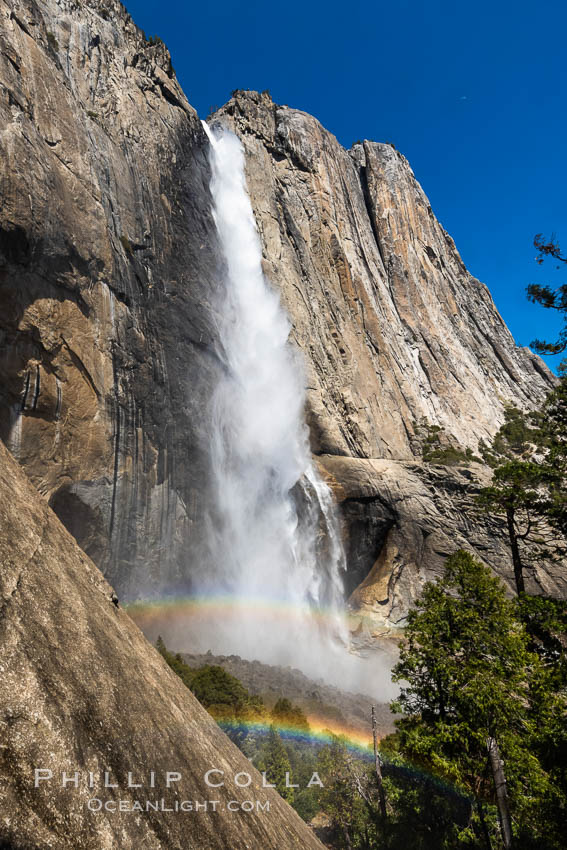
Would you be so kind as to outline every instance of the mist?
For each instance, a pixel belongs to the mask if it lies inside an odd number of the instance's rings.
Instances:
[[[222,375],[212,393],[209,412],[212,507],[207,520],[207,572],[197,575],[197,597],[230,600],[220,611],[204,606],[198,618],[176,626],[175,645],[192,650],[238,655],[272,664],[295,666],[309,675],[355,690],[368,678],[370,662],[352,652],[344,609],[345,556],[331,492],[313,464],[305,419],[305,381],[301,354],[289,341],[291,325],[278,296],[263,273],[261,244],[246,186],[244,153],[240,140],[226,128],[210,128],[202,122],[210,142],[211,188],[214,215],[225,266],[222,294],[215,306]],[[371,664],[384,689],[388,680],[383,662],[374,657]]]

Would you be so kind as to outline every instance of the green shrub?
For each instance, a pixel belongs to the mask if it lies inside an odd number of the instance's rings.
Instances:
[[[131,256],[133,253],[133,249],[130,240],[124,235],[120,235],[120,241],[126,253]]]
[[[52,31],[47,31],[47,39],[49,47],[55,52],[59,52],[59,46],[58,41],[55,35]]]
[[[279,698],[271,712],[274,722],[285,726],[287,725],[296,728],[308,730],[309,726],[306,715],[300,707],[292,705],[291,701],[286,698]]]
[[[419,443],[423,460],[428,463],[450,466],[467,466],[472,462],[481,462],[479,458],[475,456],[470,448],[463,449],[457,445],[455,438],[447,436],[443,427],[431,424],[425,416],[418,422],[414,422],[415,433]]]
[[[195,671],[186,664],[179,653],[175,654],[171,652],[167,649],[163,639],[159,636],[156,643],[156,647],[171,669],[179,676],[187,687],[191,688],[193,679],[195,675]]]
[[[221,723],[264,719],[266,712],[262,697],[250,694],[238,679],[217,665],[205,665],[195,670],[185,663],[179,653],[175,654],[169,651],[160,635],[155,646],[171,668],[192,691],[201,704]]]

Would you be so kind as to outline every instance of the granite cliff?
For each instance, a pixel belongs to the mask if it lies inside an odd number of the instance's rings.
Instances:
[[[306,355],[308,369],[309,411],[314,452],[325,454],[402,459],[412,457],[416,423],[423,417],[433,424],[444,426],[458,444],[476,449],[479,438],[491,436],[503,419],[503,402],[531,405],[551,386],[549,371],[529,349],[516,347],[485,286],[468,273],[450,236],[441,227],[404,157],[389,144],[357,143],[349,152],[310,115],[274,104],[266,93],[238,92],[214,117],[232,128],[244,142],[248,163],[248,185],[264,247],[267,277],[278,287],[293,322],[295,339]]]
[[[0,195],[0,435],[67,528],[124,597],[190,586],[192,565],[202,557],[203,518],[208,504],[207,402],[221,367],[215,355],[215,296],[220,275],[217,237],[210,210],[208,144],[197,115],[178,85],[166,47],[145,38],[117,0],[0,0]],[[293,321],[293,340],[304,352],[312,449],[340,501],[349,558],[348,589],[354,606],[386,626],[400,621],[421,581],[437,572],[455,542],[470,547],[508,581],[509,559],[500,529],[469,517],[470,495],[485,472],[431,467],[420,462],[416,422],[442,426],[449,444],[474,449],[500,426],[506,401],[529,409],[552,387],[553,378],[537,356],[515,345],[485,286],[468,274],[450,236],[442,229],[404,157],[388,145],[364,142],[347,151],[312,116],[274,104],[266,93],[238,92],[212,119],[228,125],[243,139],[247,160],[249,190],[263,244],[265,269]],[[564,592],[559,575],[542,567],[532,581],[552,592]]]
[[[322,848],[312,832],[275,791],[262,788],[262,778],[149,643],[116,601],[112,588],[58,520],[6,449],[0,444],[0,639],[2,646],[0,688],[0,846],[16,850],[50,847],[60,850],[167,848],[171,850],[221,850]],[[217,811],[174,811],[175,802],[217,800]],[[213,768],[224,772],[225,785],[214,789],[207,786],[204,774]],[[163,800],[166,809],[137,812],[133,804]],[[251,775],[251,787],[238,787],[233,778],[240,772]],[[270,808],[250,811],[241,803],[252,800]],[[35,768],[53,773],[44,777],[35,788]],[[108,807],[99,812],[89,800],[100,800]],[[167,787],[167,771],[181,775]],[[63,771],[71,779],[63,788]],[[221,774],[214,774],[210,781],[220,782]],[[89,771],[93,776],[93,787],[89,788]]]
[[[124,594],[143,584],[173,581],[183,568],[203,502],[206,454],[201,445],[201,416],[216,365],[208,347],[213,331],[208,299],[216,281],[216,234],[210,214],[206,141],[199,119],[178,86],[167,51],[161,43],[150,44],[118,2],[8,0],[0,5],[1,212],[0,231],[1,437],[81,545]]]
[[[445,558],[460,545],[473,551],[514,587],[503,525],[474,513],[474,492],[489,481],[489,470],[475,463],[472,469],[432,466],[421,461],[420,426],[440,426],[447,446],[476,451],[480,439],[489,439],[502,423],[507,402],[529,410],[552,388],[554,379],[544,363],[528,349],[516,346],[485,285],[468,273],[450,236],[438,222],[406,159],[390,145],[364,141],[347,151],[311,115],[273,103],[267,93],[236,91],[230,101],[210,119],[229,126],[241,139],[246,152],[248,185],[263,245],[266,275],[280,290],[307,366],[308,412],[312,447],[341,507],[348,562],[347,588],[352,608],[362,614],[362,633],[381,634],[402,621],[423,580],[440,573]],[[529,582],[533,592],[566,593],[566,582],[557,566],[543,564],[534,570]]]

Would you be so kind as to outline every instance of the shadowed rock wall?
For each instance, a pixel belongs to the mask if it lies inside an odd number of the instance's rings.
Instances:
[[[177,84],[168,52],[161,43],[150,45],[119,3],[64,0],[2,0],[0,7],[0,339],[0,435],[80,543],[125,594],[181,580],[189,552],[198,547],[207,476],[203,431],[206,401],[218,367],[210,348],[214,318],[209,299],[218,277],[216,235],[210,212],[206,142],[199,119]]]
[[[274,791],[262,788],[262,777],[223,732],[113,599],[113,590],[69,534],[0,443],[0,641],[2,645],[0,691],[0,844],[18,850],[50,846],[62,850],[161,850],[246,850],[319,848],[323,847],[291,807]],[[178,801],[218,800],[217,812],[89,811],[87,804],[90,798],[133,806],[134,801],[162,800],[169,809]],[[269,802],[269,810],[247,812],[226,810],[230,800]],[[224,771],[225,786],[213,789],[207,786],[204,773],[213,768]],[[34,768],[51,769],[54,780],[34,787]],[[237,787],[233,777],[240,772],[251,774],[251,787]],[[62,786],[62,771],[72,778],[79,771],[79,786]],[[166,788],[166,771],[180,772],[180,781]],[[104,788],[105,771],[116,788]],[[88,788],[88,771],[93,772],[95,789]],[[155,772],[155,788],[150,788],[150,770]],[[142,783],[142,788],[127,787],[131,771],[131,783]],[[215,773],[210,781],[221,781]]]

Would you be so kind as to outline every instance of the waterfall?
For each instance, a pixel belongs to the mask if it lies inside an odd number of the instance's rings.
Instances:
[[[18,402],[10,407],[10,423],[8,437],[6,443],[7,447],[14,457],[19,460],[21,451],[23,418],[22,413],[22,403]]]
[[[331,494],[312,462],[304,416],[305,384],[301,355],[289,342],[291,326],[277,294],[263,274],[261,244],[246,186],[244,150],[238,138],[225,128],[212,130],[202,122],[210,142],[211,186],[213,214],[225,262],[225,277],[221,301],[216,306],[222,376],[212,396],[210,438],[214,512],[210,517],[209,542],[214,575],[202,578],[208,590],[227,594],[232,599],[230,623],[217,623],[217,637],[226,629],[230,650],[275,663],[294,663],[320,673],[322,655],[331,655],[339,645],[344,655],[348,636],[342,619],[344,554]]]

